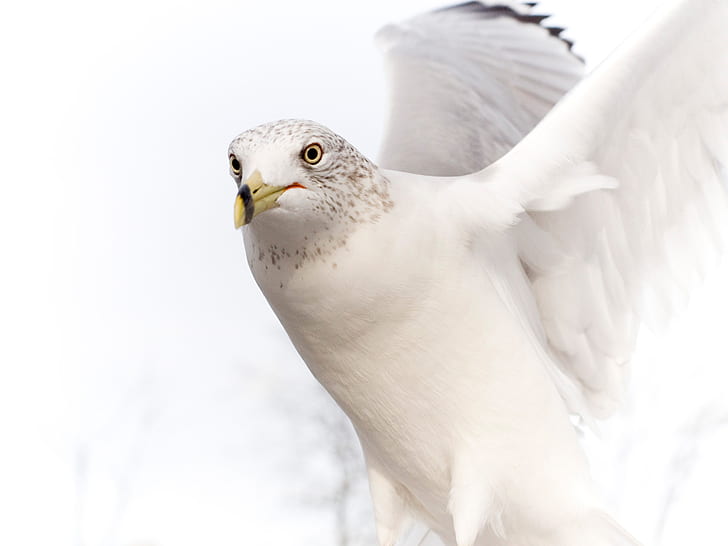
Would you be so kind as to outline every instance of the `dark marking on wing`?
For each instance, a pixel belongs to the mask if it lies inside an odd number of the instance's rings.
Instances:
[[[550,15],[538,14],[523,14],[519,13],[512,8],[508,6],[496,3],[492,4],[488,4],[478,1],[471,1],[435,10],[436,12],[453,11],[468,13],[490,19],[497,17],[509,17],[526,24],[534,24],[546,29],[550,35],[562,41],[567,47],[572,52],[573,42],[561,36],[565,29],[560,27],[553,27],[542,25],[543,21],[551,16]],[[533,8],[537,5],[537,2],[523,2],[523,5]],[[575,55],[580,61],[584,62],[582,58]]]

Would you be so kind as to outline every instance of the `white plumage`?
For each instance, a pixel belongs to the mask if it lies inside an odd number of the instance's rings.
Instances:
[[[719,0],[675,1],[574,90],[541,123],[537,122],[580,77],[580,65],[556,30],[545,29],[527,6],[470,4],[426,14],[380,32],[392,83],[392,108],[379,169],[327,128],[311,122],[285,120],[243,132],[230,146],[231,168],[239,188],[235,222],[245,224],[246,253],[254,276],[307,365],[351,419],[362,444],[368,469],[381,545],[392,546],[413,517],[426,523],[445,543],[460,546],[559,546],[636,544],[600,510],[569,413],[589,419],[610,415],[620,397],[638,326],[645,317],[663,317],[721,248],[727,196],[721,179],[728,156],[728,4]]]
[[[377,41],[385,56],[385,67],[390,83],[390,104],[388,125],[381,148],[379,163],[381,167],[432,175],[460,175],[480,170],[506,153],[525,135],[583,75],[583,62],[568,51],[569,43],[557,38],[560,29],[550,29],[538,24],[546,17],[530,13],[530,8],[514,3],[509,7],[494,8],[475,2],[451,8],[423,14],[399,25],[388,25],[377,33]]]

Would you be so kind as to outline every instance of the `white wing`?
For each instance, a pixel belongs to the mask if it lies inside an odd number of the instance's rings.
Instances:
[[[728,163],[728,4],[725,0],[681,0],[672,4],[568,95],[520,144],[498,162],[475,176],[488,199],[497,199],[513,217],[496,219],[495,223],[514,223],[519,256],[536,300],[537,314],[520,305],[522,316],[539,336],[545,334],[544,344],[565,375],[578,385],[594,416],[607,416],[619,400],[638,325],[648,314],[659,319],[679,301],[720,249],[726,215],[725,167]]]
[[[506,153],[532,129],[552,107],[580,78],[583,72],[583,63],[569,51],[570,44],[558,37],[562,29],[540,26],[545,16],[531,13],[531,5],[503,2],[472,2],[420,15],[400,25],[391,25],[380,30],[377,37],[385,52],[385,62],[390,84],[390,114],[380,156],[380,165],[385,168],[432,175],[459,175],[480,170]]]

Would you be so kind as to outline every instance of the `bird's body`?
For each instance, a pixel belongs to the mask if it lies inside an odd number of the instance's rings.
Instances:
[[[614,60],[585,81],[519,143],[520,139],[578,78],[574,58],[558,37],[522,10],[473,3],[414,19],[412,35],[388,29],[393,64],[406,76],[398,88],[421,98],[395,111],[384,155],[385,167],[412,166],[416,174],[378,168],[341,137],[317,123],[291,120],[267,124],[242,133],[230,146],[230,167],[239,189],[235,212],[237,225],[243,225],[247,259],[256,280],[306,364],[351,419],[365,453],[381,546],[393,546],[411,518],[422,520],[449,546],[613,546],[637,544],[600,510],[570,414],[589,418],[609,415],[619,398],[639,322],[646,307],[643,296],[673,279],[679,286],[692,279],[702,257],[716,254],[703,233],[718,239],[727,197],[720,181],[728,155],[728,58],[707,56],[728,41],[723,32],[728,6],[719,0],[699,0],[700,8],[714,12],[711,20],[680,1]],[[495,56],[478,57],[483,42],[499,41],[512,73],[502,80],[481,78],[477,69],[493,65]],[[538,52],[541,43],[540,87],[529,74],[523,52]],[[439,28],[458,30],[462,43],[436,36]],[[522,108],[500,114],[491,102]],[[651,44],[678,66],[672,66],[644,44]],[[460,89],[452,102],[436,100]],[[455,65],[438,64],[440,54]],[[452,128],[452,141],[440,145]]]
[[[472,542],[482,529],[482,544],[551,545],[558,532],[560,546],[584,544],[584,523],[599,515],[586,464],[562,397],[543,365],[536,340],[503,301],[488,271],[516,270],[518,261],[509,233],[491,232],[477,224],[467,225],[468,217],[447,195],[469,189],[460,180],[420,179],[371,166],[366,175],[384,186],[381,198],[388,204],[378,217],[362,221],[348,220],[314,235],[284,228],[291,215],[282,209],[272,210],[252,223],[245,233],[246,251],[252,273],[306,364],[350,418],[363,446],[382,535],[396,539],[410,515],[423,520],[441,536],[455,540],[456,529]],[[316,123],[286,122],[315,130]],[[454,521],[454,509],[464,517]],[[412,261],[413,254],[427,259]],[[386,238],[388,245],[375,244]]]
[[[429,192],[405,181],[388,184],[395,206],[376,223],[360,223],[345,244],[327,256],[305,263],[291,279],[265,269],[265,262],[252,262],[254,275],[303,359],[354,423],[377,488],[385,517],[396,513],[387,503],[401,504],[426,521],[443,536],[454,536],[450,502],[471,505],[475,511],[459,524],[473,533],[488,521],[494,532],[502,533],[503,525],[521,530],[525,535],[541,536],[546,529],[528,529],[526,521],[510,510],[504,523],[501,518],[504,504],[523,507],[527,512],[542,511],[536,521],[558,522],[583,517],[594,507],[585,461],[563,402],[522,325],[512,316],[485,272],[484,257],[502,262],[516,257],[487,252],[495,247],[486,234],[461,228],[456,208],[444,211],[439,188]],[[247,232],[259,243],[278,219],[271,214]],[[414,189],[429,193],[426,199],[411,200],[407,194]],[[423,262],[412,262],[412,252],[428,258]],[[387,246],[369,244],[386,236]],[[401,224],[415,225],[416,229],[400,230]],[[403,522],[394,517],[393,532]],[[450,494],[460,488],[462,499]],[[372,264],[380,265],[373,276]],[[407,207],[416,201],[416,211]],[[506,253],[510,245],[499,245]],[[279,238],[274,244],[286,246]]]

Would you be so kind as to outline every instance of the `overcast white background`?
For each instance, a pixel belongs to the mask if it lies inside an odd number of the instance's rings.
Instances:
[[[339,475],[321,420],[332,411],[285,337],[246,269],[240,235],[232,226],[234,186],[227,173],[226,146],[236,134],[258,123],[288,117],[316,119],[337,131],[371,157],[375,158],[385,110],[385,90],[379,57],[370,37],[381,25],[445,3],[440,1],[296,2],[66,2],[16,2],[3,8],[0,18],[0,258],[0,543],[20,545],[322,545],[336,545],[330,497]],[[728,416],[726,406],[728,298],[725,267],[711,275],[683,314],[662,337],[646,335],[634,364],[634,396],[624,416],[605,426],[604,441],[588,441],[607,498],[627,527],[644,541],[670,545],[726,543]],[[658,5],[658,0],[550,0],[541,3],[593,67]]]

